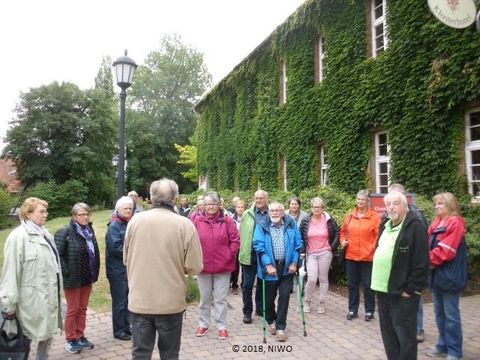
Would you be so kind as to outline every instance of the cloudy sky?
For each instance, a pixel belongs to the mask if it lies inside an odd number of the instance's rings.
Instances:
[[[165,34],[179,33],[183,41],[204,54],[206,65],[217,83],[306,0],[94,0],[5,0],[0,3],[0,136],[3,137],[13,115],[12,111],[19,98],[20,92],[27,92],[30,88],[48,84],[54,81],[71,81],[83,89],[92,87],[103,56],[109,55],[113,60],[122,55],[125,48],[131,57],[140,65],[148,53],[158,48],[160,38]]]

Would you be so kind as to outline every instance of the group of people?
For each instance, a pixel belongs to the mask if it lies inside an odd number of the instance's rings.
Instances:
[[[328,275],[332,260],[339,246],[344,251],[348,284],[348,308],[346,320],[358,318],[360,285],[363,285],[365,321],[373,321],[377,302],[381,334],[388,359],[416,359],[418,342],[423,339],[422,291],[429,285],[432,292],[439,339],[428,356],[458,359],[462,358],[462,335],[458,296],[466,285],[466,259],[465,228],[456,199],[450,192],[435,195],[435,217],[429,227],[421,212],[407,200],[403,186],[393,183],[384,198],[385,214],[378,214],[368,208],[368,192],[362,190],[357,193],[355,208],[348,212],[340,226],[326,210],[324,200],[319,197],[311,198],[309,214],[301,209],[301,200],[296,197],[289,198],[287,211],[282,203],[268,200],[268,192],[257,190],[250,208],[240,198],[234,198],[232,208],[226,209],[218,193],[211,191],[199,198],[195,209],[189,208],[187,197],[180,197],[177,207],[178,185],[171,179],[162,179],[152,183],[150,189],[151,210],[144,212],[137,202],[138,194],[132,192],[118,200],[108,226],[106,237],[106,271],[111,290],[113,337],[122,340],[132,340],[132,358],[150,359],[156,338],[161,359],[177,359],[179,354],[183,314],[186,308],[187,276],[196,277],[200,294],[198,309],[199,323],[195,336],[204,337],[210,329],[212,302],[217,337],[221,340],[228,338],[227,299],[230,287],[233,294],[238,293],[240,268],[244,324],[252,324],[252,314],[264,317],[269,333],[282,343],[287,340],[286,328],[289,303],[295,276],[304,262],[307,274],[303,307],[307,314],[315,307],[319,315],[327,312]],[[90,219],[90,208],[84,202],[73,205],[71,222],[51,236],[45,227],[48,204],[39,198],[27,198],[20,209],[21,224],[8,236],[4,248],[4,262],[0,287],[3,317],[9,319],[17,317],[28,339],[38,342],[37,359],[47,359],[49,348],[57,328],[65,328],[66,350],[72,354],[95,347],[85,336],[87,307],[93,284],[98,279],[100,264],[98,243]],[[62,321],[61,301],[62,290],[67,304],[64,325]],[[317,281],[320,288],[315,296]]]

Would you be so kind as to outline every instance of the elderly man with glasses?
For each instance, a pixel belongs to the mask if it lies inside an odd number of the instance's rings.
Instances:
[[[285,332],[290,295],[293,288],[293,277],[297,270],[297,266],[300,257],[299,253],[302,246],[302,241],[298,227],[294,219],[284,214],[284,206],[278,202],[272,202],[269,206],[269,217],[260,222],[255,229],[253,244],[254,248],[258,255],[258,278],[266,280],[265,289],[266,295],[265,300],[266,316],[266,320],[269,325],[269,333],[276,336],[278,341],[283,342],[287,340]],[[275,309],[275,299],[278,293],[278,303],[276,311]]]

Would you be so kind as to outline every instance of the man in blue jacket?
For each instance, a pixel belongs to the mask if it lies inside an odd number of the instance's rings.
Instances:
[[[289,304],[290,294],[293,287],[293,277],[297,270],[297,265],[299,261],[299,254],[302,244],[300,233],[296,222],[291,217],[284,215],[284,206],[278,202],[272,202],[269,206],[269,217],[262,221],[256,226],[253,241],[253,245],[255,250],[258,255],[258,277],[261,279],[265,278],[266,283],[265,288],[266,296],[265,300],[266,316],[266,320],[269,325],[269,334],[276,335],[277,341],[284,342],[287,338],[285,334],[286,322]],[[278,291],[278,308],[275,311],[275,300]]]

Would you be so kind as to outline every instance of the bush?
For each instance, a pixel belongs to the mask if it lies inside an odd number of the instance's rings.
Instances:
[[[191,277],[187,277],[187,296],[186,300],[188,304],[198,302],[200,298],[199,290],[198,285],[196,280]]]
[[[56,184],[53,180],[45,183],[40,183],[26,193],[23,199],[30,197],[37,197],[48,202],[49,205],[48,210],[50,219],[51,218],[70,215],[71,209],[76,202],[85,202],[87,195],[87,188],[78,180],[70,180],[62,184]]]
[[[0,229],[3,229],[8,227],[12,225],[13,221],[10,216],[10,212],[13,205],[13,203],[12,199],[8,193],[2,188],[0,188]]]

